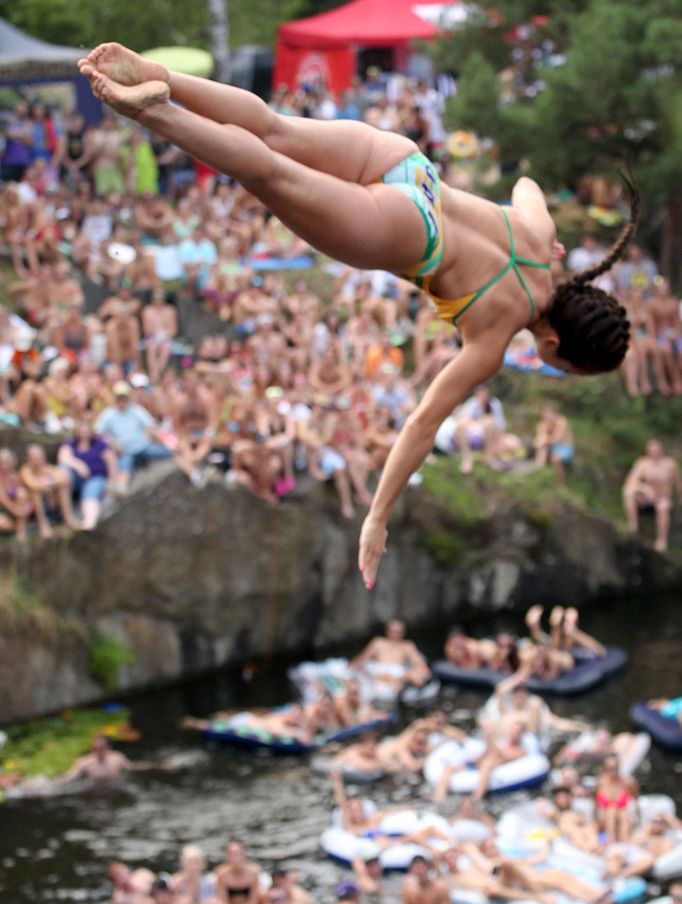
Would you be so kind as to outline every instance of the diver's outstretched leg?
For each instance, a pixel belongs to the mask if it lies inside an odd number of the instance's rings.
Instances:
[[[94,93],[120,113],[130,117],[168,139],[187,153],[236,179],[297,234],[319,250],[354,267],[402,272],[415,267],[423,256],[426,244],[424,223],[417,207],[406,195],[391,185],[375,184],[365,186],[339,179],[306,166],[270,149],[264,142],[246,130],[234,125],[221,125],[170,103],[168,84],[162,81],[153,81],[134,86],[122,86],[100,73],[94,73],[91,80]]]
[[[379,130],[364,123],[345,121],[328,122],[295,116],[282,116],[272,111],[263,100],[251,92],[210,80],[169,71],[159,65],[146,60],[122,45],[112,42],[97,46],[79,65],[82,73],[90,78],[96,70],[122,86],[135,86],[147,81],[165,81],[169,85],[172,98],[189,110],[221,124],[236,125],[258,137],[273,150],[314,169],[331,174],[341,179],[366,185],[375,182],[398,162],[418,150],[415,144],[403,136]]]

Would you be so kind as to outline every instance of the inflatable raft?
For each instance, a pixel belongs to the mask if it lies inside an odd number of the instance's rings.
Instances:
[[[360,669],[352,669],[348,660],[343,658],[332,658],[319,662],[305,662],[289,670],[287,674],[304,701],[309,702],[319,698],[320,690],[326,690],[334,695],[342,693],[348,680],[357,679],[360,684],[361,696],[369,703],[383,707],[395,705],[399,701],[409,705],[417,705],[430,702],[436,698],[441,688],[441,682],[436,676],[420,687],[408,683],[400,692],[396,691],[394,680],[402,677],[406,671],[400,666],[375,663],[369,663]]]
[[[472,765],[485,751],[485,744],[481,739],[472,738],[461,744],[456,741],[449,741],[439,747],[427,758],[424,769],[425,778],[432,787],[437,787],[445,766],[456,766],[460,769],[452,774],[449,785],[450,792],[457,794],[471,794],[476,788],[479,778],[479,771]],[[512,762],[503,764],[492,771],[489,788],[489,793],[509,792],[537,786],[545,780],[550,770],[550,762],[544,754],[539,752],[528,754]]]
[[[643,703],[632,705],[630,712],[631,720],[639,727],[645,730],[662,746],[674,751],[682,751],[682,726],[674,719],[665,716]]]
[[[627,655],[624,650],[618,647],[608,647],[605,657],[593,657],[580,652],[575,654],[576,664],[574,668],[563,673],[550,682],[535,678],[529,678],[525,683],[529,691],[539,694],[569,696],[586,692],[604,681],[611,675],[623,668],[627,662]],[[476,669],[466,669],[455,666],[445,660],[440,660],[433,664],[432,671],[442,682],[477,688],[493,688],[502,680],[509,677],[509,673],[494,670],[488,667]]]
[[[394,720],[394,715],[387,715],[380,719],[345,728],[333,733],[319,736],[308,745],[293,737],[273,734],[250,725],[251,713],[246,712],[237,714],[229,719],[215,721],[201,733],[204,739],[227,746],[256,750],[264,750],[279,755],[291,755],[300,756],[315,752],[328,744],[348,740],[369,731],[380,730],[390,725]]]
[[[551,842],[554,865],[576,870],[587,878],[599,876],[605,868],[605,860],[594,854],[587,853],[556,837],[556,826],[541,814],[537,801],[531,801],[512,808],[504,813],[498,822],[497,831],[498,845],[503,852],[512,857],[530,853],[539,843]],[[668,835],[676,844],[669,852],[656,860],[651,873],[651,877],[663,882],[682,876],[682,832],[672,829]],[[632,818],[644,825],[657,813],[675,814],[675,802],[667,795],[642,795],[632,806]],[[584,800],[575,809],[590,818],[594,817],[592,801]]]

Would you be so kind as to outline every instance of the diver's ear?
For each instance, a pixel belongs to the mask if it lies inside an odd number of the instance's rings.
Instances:
[[[535,326],[534,331],[536,337],[542,341],[547,346],[555,351],[556,351],[561,343],[560,338],[555,328],[551,326],[545,318]]]

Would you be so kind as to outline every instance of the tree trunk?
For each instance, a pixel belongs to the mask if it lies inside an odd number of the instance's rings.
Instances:
[[[212,52],[215,64],[214,77],[219,81],[225,83],[229,82],[230,76],[229,16],[229,0],[208,0],[211,19],[211,36]]]
[[[661,272],[673,281],[676,275],[673,271],[673,263],[676,259],[676,245],[678,241],[678,230],[680,219],[680,203],[676,200],[670,199],[665,208],[665,217],[663,225],[663,235],[660,258],[660,262]]]

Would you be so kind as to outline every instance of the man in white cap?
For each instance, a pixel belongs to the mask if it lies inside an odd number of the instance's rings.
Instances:
[[[128,487],[136,466],[147,462],[171,458],[172,453],[161,441],[154,419],[145,408],[131,400],[131,385],[125,381],[117,381],[113,387],[115,404],[104,409],[97,422],[97,432],[106,437],[112,447],[118,454],[119,489],[125,491]]]

